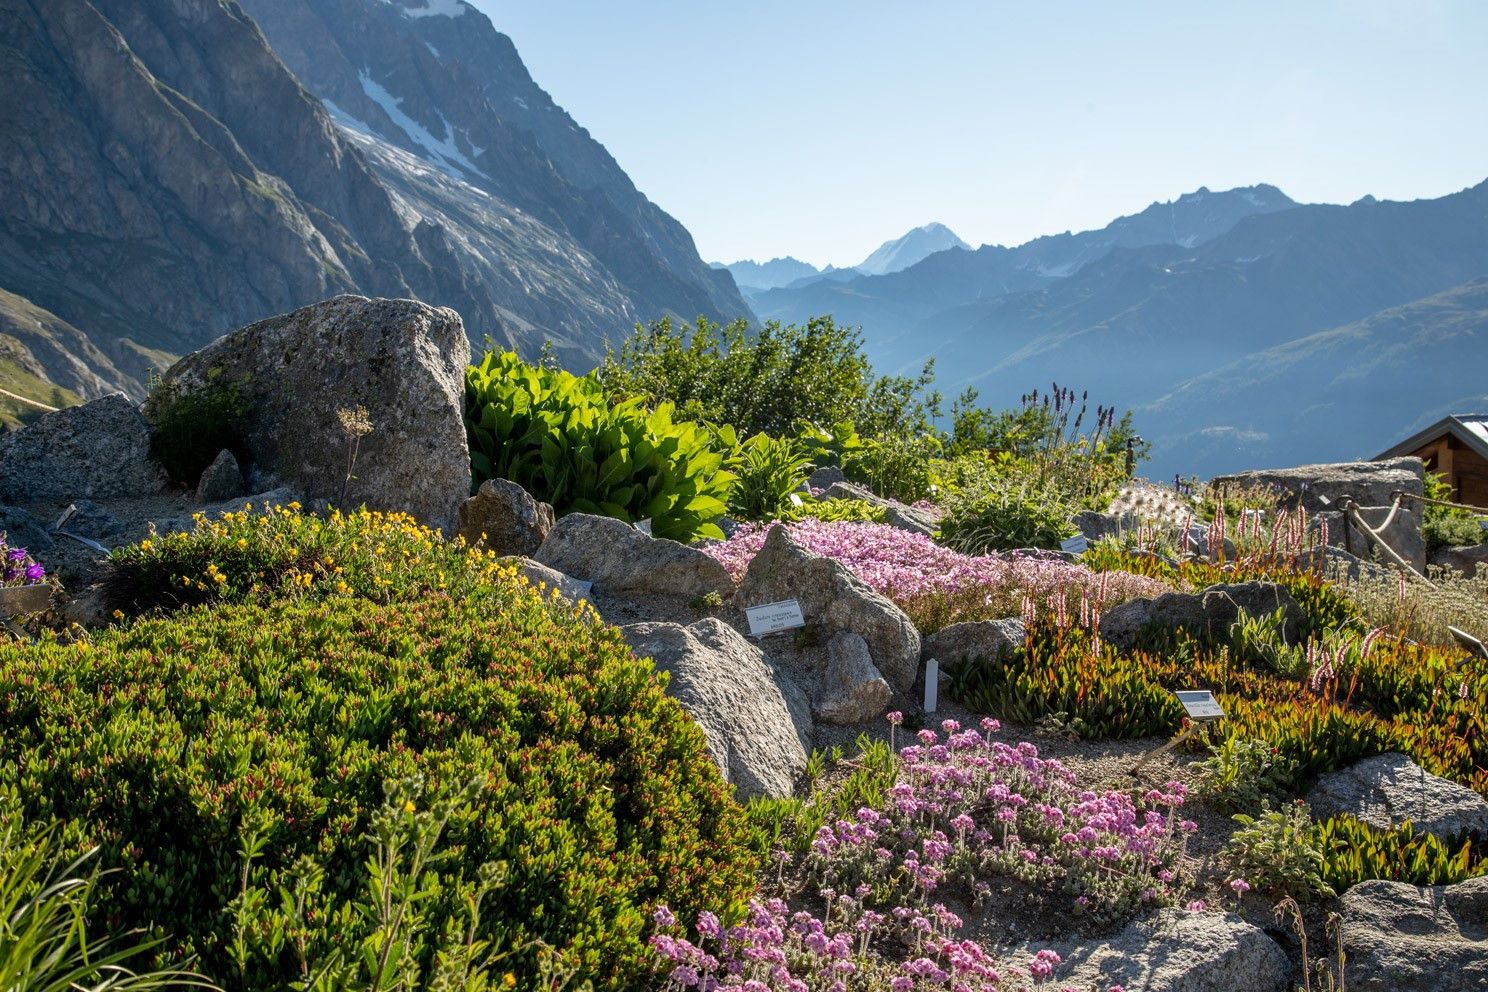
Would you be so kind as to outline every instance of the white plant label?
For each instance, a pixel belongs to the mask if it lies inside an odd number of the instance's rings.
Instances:
[[[1079,534],[1062,541],[1060,546],[1062,552],[1073,554],[1080,554],[1089,549],[1089,542],[1087,537],[1083,534]]]
[[[798,493],[792,492],[789,497],[791,504],[795,507],[800,507],[804,505],[801,497]]]
[[[1191,719],[1202,721],[1213,720],[1222,718],[1226,715],[1211,691],[1179,691],[1174,693]]]
[[[930,658],[926,664],[924,699],[923,709],[927,713],[933,713],[937,710],[938,700],[939,665],[937,659]]]
[[[746,608],[746,614],[752,636],[758,637],[771,633],[805,626],[805,620],[798,600],[790,599],[783,601]]]

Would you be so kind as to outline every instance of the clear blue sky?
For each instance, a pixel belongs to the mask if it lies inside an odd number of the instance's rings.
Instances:
[[[726,4],[704,0],[473,0],[516,44],[539,84],[608,147],[642,191],[687,225],[708,261],[794,254],[816,264],[853,264],[882,241],[932,219],[947,223],[969,242],[1014,244],[1042,234],[1089,228],[1189,190],[1271,182],[1299,201],[1349,202],[1367,193],[1396,200],[1442,195],[1488,178],[1488,3],[1483,0],[1246,0],[1242,2],[1001,2],[997,0],[766,0]]]

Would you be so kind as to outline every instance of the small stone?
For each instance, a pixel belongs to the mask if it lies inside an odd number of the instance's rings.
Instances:
[[[482,483],[477,493],[462,504],[459,512],[458,533],[471,545],[479,544],[499,555],[529,556],[536,552],[553,528],[555,520],[553,506],[537,500],[518,484],[504,479],[492,479]]]
[[[835,724],[854,724],[876,719],[885,712],[892,696],[892,690],[873,663],[867,642],[858,634],[847,631],[841,631],[834,635],[828,645],[828,664],[813,698],[813,714],[819,722]]]
[[[223,449],[203,472],[198,483],[196,494],[197,501],[201,503],[213,503],[232,499],[243,496],[246,490],[244,477],[236,457],[229,450]]]

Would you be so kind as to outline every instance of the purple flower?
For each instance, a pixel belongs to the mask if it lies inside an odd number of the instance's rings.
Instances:
[[[44,568],[39,564],[32,563],[25,570],[25,577],[29,583],[37,583],[43,580],[46,574]]]

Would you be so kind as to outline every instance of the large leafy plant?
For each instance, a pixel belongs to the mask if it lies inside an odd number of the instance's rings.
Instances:
[[[733,479],[711,431],[702,424],[673,420],[673,407],[666,402],[649,411],[640,397],[613,404],[597,379],[525,364],[513,353],[489,353],[467,372],[466,421],[475,487],[494,477],[518,483],[538,498],[552,504],[559,515],[576,512],[606,515],[629,522],[649,519],[655,536],[685,541],[702,536],[722,537],[713,521],[725,511]]]
[[[729,510],[734,516],[747,520],[765,520],[778,518],[791,505],[790,496],[801,488],[813,465],[802,444],[790,438],[773,438],[764,434],[757,434],[741,444],[732,466],[737,478],[729,498]]]

